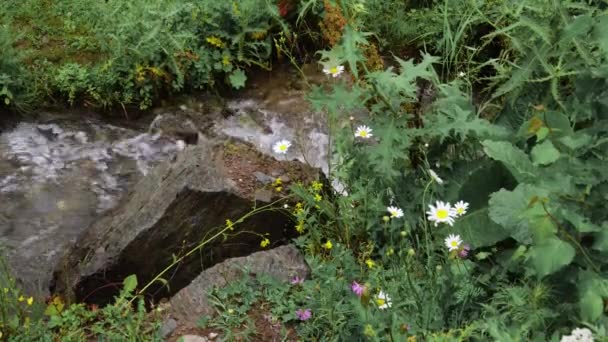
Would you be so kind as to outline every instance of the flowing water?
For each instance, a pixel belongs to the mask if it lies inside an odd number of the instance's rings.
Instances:
[[[66,246],[75,240],[79,233],[98,217],[118,204],[121,197],[131,185],[146,174],[154,165],[173,156],[183,147],[182,142],[159,135],[154,135],[91,120],[84,120],[80,117],[67,121],[39,123],[21,123],[13,129],[0,135],[0,245],[18,279],[27,279],[26,288],[43,292],[58,257]]]
[[[287,84],[291,80],[280,73],[274,73],[269,76],[250,80],[250,89],[239,98],[224,103],[233,115],[225,116],[219,114],[223,109],[209,101],[190,98],[183,105],[156,109],[156,118],[147,117],[139,128],[120,127],[81,113],[74,115],[50,114],[35,122],[23,122],[12,129],[0,134],[0,250],[0,255],[6,256],[13,272],[27,290],[46,294],[52,272],[64,251],[91,223],[102,215],[111,215],[111,209],[119,205],[132,185],[147,174],[149,170],[162,161],[172,159],[184,146],[184,142],[168,134],[153,133],[196,129],[207,135],[218,137],[231,137],[249,142],[261,152],[282,159],[297,159],[327,172],[327,137],[324,116],[309,109],[303,90],[291,89]],[[276,155],[272,150],[272,145],[283,138],[292,141],[292,146],[286,155]]]

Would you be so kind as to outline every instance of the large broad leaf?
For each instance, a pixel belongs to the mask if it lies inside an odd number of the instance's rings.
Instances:
[[[492,141],[486,140],[481,143],[483,144],[485,153],[491,158],[500,161],[510,170],[513,175],[520,183],[529,180],[534,180],[536,176],[535,172],[535,168],[526,154],[521,150],[517,148],[511,143],[502,141]]]
[[[602,316],[604,309],[604,303],[603,298],[608,296],[608,280],[593,272],[580,270],[578,276],[579,303],[579,307],[582,319],[590,323],[595,321]]]
[[[546,239],[542,244],[532,246],[528,253],[529,261],[536,273],[538,277],[542,278],[555,272],[572,262],[576,253],[574,248],[569,244],[555,237]]]
[[[608,222],[604,222],[601,227],[601,231],[600,231],[594,235],[594,240],[592,248],[599,251],[604,252],[608,252]]]
[[[489,215],[492,220],[499,224],[509,232],[512,237],[521,243],[528,244],[532,243],[533,237],[537,237],[547,230],[546,221],[546,213],[537,205],[531,205],[536,199],[548,197],[547,191],[528,184],[519,184],[513,191],[501,190],[492,195],[489,202]]]
[[[474,248],[489,246],[493,245],[498,242],[503,240],[510,236],[509,232],[491,220],[488,215],[488,208],[484,206],[484,208],[471,212],[458,219],[454,225],[454,231],[456,231],[460,234],[464,241],[470,244]]]
[[[558,160],[560,156],[560,153],[553,145],[550,140],[547,140],[542,143],[535,146],[534,147],[531,152],[532,162],[533,160],[534,165],[548,165]]]

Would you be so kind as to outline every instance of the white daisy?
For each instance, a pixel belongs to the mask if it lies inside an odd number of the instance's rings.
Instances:
[[[434,222],[435,227],[440,223],[446,223],[452,226],[454,222],[454,219],[457,215],[456,211],[451,207],[449,203],[445,203],[441,201],[437,201],[435,206],[429,205],[430,210],[426,212],[428,216],[428,220]]]
[[[390,298],[387,294],[382,291],[380,291],[375,297],[375,301],[378,306],[379,309],[383,310],[391,307],[392,303]]]
[[[286,154],[291,144],[292,143],[287,140],[281,140],[274,144],[273,149],[274,152],[280,154]]]
[[[371,132],[372,132],[372,129],[370,127],[363,125],[356,128],[355,137],[365,138],[365,139],[369,138],[373,136]]]
[[[324,68],[323,71],[325,74],[333,76],[334,78],[339,76],[344,70],[344,66],[338,65],[340,66],[333,67],[328,69]]]
[[[390,217],[393,218],[398,218],[403,217],[404,213],[403,210],[397,207],[389,206],[388,208],[387,206],[387,210],[390,214]]]
[[[436,172],[435,172],[431,169],[428,170],[428,171],[432,179],[440,185],[444,183],[444,181],[438,176]]]
[[[466,213],[469,206],[469,203],[463,201],[459,201],[454,205],[454,209],[456,213],[457,216],[462,216]]]
[[[459,235],[450,234],[444,241],[446,246],[450,252],[458,249],[462,243],[462,241]]]

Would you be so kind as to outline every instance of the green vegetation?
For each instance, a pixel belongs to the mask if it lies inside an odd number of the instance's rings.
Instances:
[[[0,5],[0,42],[3,52],[0,62],[0,96],[4,105],[14,105],[23,108],[28,104],[35,105],[53,101],[104,107],[138,105],[141,109],[150,107],[155,99],[172,93],[200,89],[208,89],[224,82],[236,88],[243,87],[246,79],[243,68],[254,65],[268,69],[272,44],[271,31],[281,27],[286,28],[276,6],[268,0],[227,1],[153,1],[143,0],[129,1],[27,0],[23,1],[3,1]]]
[[[337,77],[330,87],[314,87],[308,95],[313,108],[327,112],[332,138],[331,180],[344,185],[345,193],[319,183],[291,187],[297,202],[287,201],[300,237],[296,241],[312,269],[311,279],[290,286],[273,284],[266,280],[247,280],[212,294],[220,315],[204,319],[203,325],[223,330],[227,336],[248,337],[246,313],[258,302],[272,303],[271,315],[276,321],[294,325],[302,340],[438,341],[572,341],[566,335],[592,333],[596,341],[608,340],[605,302],[608,297],[608,213],[605,209],[608,190],[608,40],[608,4],[604,1],[561,0],[489,1],[463,0],[409,1],[305,0],[298,6],[302,26],[316,27],[309,14],[320,15],[319,39],[331,47],[319,52],[321,66]],[[85,91],[68,91],[55,84],[74,85],[83,71],[81,63],[60,66],[49,83],[69,99],[95,97]],[[373,49],[396,53],[386,62],[393,68],[378,68]],[[8,75],[3,83],[11,90],[24,86]],[[133,64],[116,81],[134,80]],[[129,97],[149,106],[153,91],[142,97]],[[145,41],[156,46],[174,46],[166,40]],[[232,17],[232,4],[216,10]],[[178,75],[168,62],[160,69]],[[423,50],[410,59],[401,52]],[[369,114],[363,118],[351,117],[362,109]],[[232,37],[208,30],[224,41]],[[155,60],[144,66],[151,68],[161,65]],[[268,11],[267,18],[276,18],[276,11]]]

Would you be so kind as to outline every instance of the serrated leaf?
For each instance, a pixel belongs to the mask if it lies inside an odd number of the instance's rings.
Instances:
[[[123,290],[127,293],[132,293],[136,288],[138,283],[137,278],[135,274],[133,274],[126,277],[123,281]]]
[[[364,61],[364,58],[361,51],[361,47],[369,43],[365,37],[370,35],[372,33],[361,32],[354,29],[349,25],[347,25],[344,30],[342,37],[342,40],[340,45],[343,50],[344,56],[344,60],[348,61],[349,68],[355,77],[358,77],[357,63]]]
[[[547,140],[542,143],[535,145],[531,152],[532,161],[534,165],[547,165],[551,164],[559,159],[560,153],[553,145],[550,140]]]
[[[528,254],[529,260],[537,274],[541,278],[551,274],[557,271],[563,267],[571,263],[576,253],[574,248],[569,244],[555,237],[544,240],[544,243],[532,246],[529,250]]]
[[[229,76],[229,80],[231,84],[232,87],[236,89],[243,88],[247,79],[247,77],[242,69],[235,69]]]
[[[523,182],[527,180],[532,180],[536,178],[535,169],[529,158],[525,153],[508,142],[500,141],[494,141],[486,140],[482,142],[484,148],[484,152],[491,158],[501,162],[510,170],[513,175],[519,182]]]
[[[594,33],[594,37],[598,44],[600,48],[604,53],[604,54],[608,59],[608,15],[604,15],[596,18],[595,22]]]

